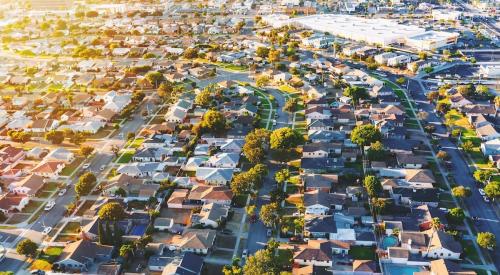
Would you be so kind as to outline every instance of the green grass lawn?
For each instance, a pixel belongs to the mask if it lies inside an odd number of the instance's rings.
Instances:
[[[284,84],[284,85],[279,86],[278,89],[283,92],[288,93],[295,93],[298,91],[295,88],[289,85]]]
[[[75,234],[80,232],[80,223],[78,222],[69,222],[64,228],[61,233],[66,234]]]
[[[375,251],[374,247],[356,246],[352,246],[349,251],[349,255],[358,260],[375,260]]]
[[[128,150],[124,151],[122,155],[120,156],[116,162],[122,164],[129,163],[132,159],[133,155],[135,154],[135,150],[133,148],[132,150]]]
[[[33,200],[29,202],[22,211],[22,213],[34,213],[43,203],[44,202],[38,201],[33,201]]]
[[[470,260],[472,263],[477,264],[481,264],[481,262],[478,254],[471,240],[462,240],[460,241],[461,243],[463,248],[464,254],[466,259]]]
[[[136,138],[138,139],[134,139],[127,141],[127,143],[125,147],[131,146],[129,147],[133,148],[139,148],[142,144],[144,142],[144,138]]]
[[[61,173],[61,176],[70,176],[75,170],[85,159],[84,157],[76,157],[74,161],[70,164],[65,166]]]

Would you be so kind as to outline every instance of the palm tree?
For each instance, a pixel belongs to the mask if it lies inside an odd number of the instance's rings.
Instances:
[[[436,217],[431,220],[430,224],[432,232],[431,235],[427,249],[427,255],[428,255],[430,247],[430,246],[432,243],[433,238],[436,231],[440,230],[442,223],[441,225],[440,219]]]

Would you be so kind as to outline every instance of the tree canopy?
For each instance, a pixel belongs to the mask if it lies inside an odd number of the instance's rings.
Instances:
[[[278,203],[277,202],[273,202],[262,206],[260,212],[260,218],[263,223],[268,227],[275,227],[279,221],[280,219],[280,207]]]
[[[495,235],[490,232],[479,232],[477,235],[477,241],[478,245],[484,248],[489,249],[494,249],[496,246],[496,239]]]
[[[270,133],[268,130],[260,128],[261,129],[255,129],[251,132],[245,137],[245,143],[243,147],[243,152],[246,158],[252,163],[257,163],[262,162],[265,157],[266,149],[269,143],[270,139]]]
[[[365,99],[369,96],[365,88],[357,86],[350,86],[346,88],[345,88],[343,92],[343,95],[351,98],[354,104],[358,104],[358,103],[360,99]]]
[[[80,177],[78,182],[76,183],[75,188],[75,192],[80,196],[84,196],[89,194],[93,187],[96,182],[96,178],[95,175],[90,172],[87,172],[80,176]]]
[[[280,128],[273,131],[270,136],[270,141],[271,149],[280,150],[288,150],[292,149],[296,147],[302,143],[304,139],[302,135],[297,130],[286,127],[284,128]]]
[[[224,116],[220,111],[214,110],[208,110],[204,115],[200,124],[200,125],[203,129],[204,130],[215,134],[220,133],[224,131],[226,126],[226,120]]]
[[[356,144],[360,146],[365,146],[370,145],[370,144],[381,140],[382,136],[380,132],[374,125],[370,124],[365,124],[363,125],[359,125],[354,128],[351,134],[351,141]]]
[[[29,239],[24,239],[17,244],[16,248],[16,252],[21,255],[27,256],[28,257],[32,257],[36,255],[36,252],[38,248],[38,245],[34,242]]]
[[[363,182],[369,196],[373,198],[378,196],[378,195],[382,190],[382,186],[380,181],[377,177],[372,175],[369,175],[365,177]]]
[[[98,215],[101,220],[108,221],[118,221],[124,218],[126,214],[125,215],[125,211],[123,207],[120,203],[116,202],[110,202],[108,203],[107,203],[101,207],[98,213]]]
[[[457,187],[453,187],[451,191],[452,191],[452,195],[459,198],[465,198],[470,196],[471,195],[471,191],[469,188],[462,186],[455,186]]]
[[[65,135],[64,137],[64,132],[60,131],[52,130],[48,132],[44,136],[46,140],[51,142],[53,144],[60,144],[64,141]]]

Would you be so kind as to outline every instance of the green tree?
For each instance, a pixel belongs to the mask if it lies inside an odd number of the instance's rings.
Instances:
[[[454,196],[458,198],[465,198],[470,196],[471,195],[471,191],[470,189],[463,186],[455,186],[457,187],[453,187],[451,191],[453,196]]]
[[[436,101],[439,97],[439,92],[437,91],[432,91],[427,94],[427,99],[432,102]]]
[[[343,95],[351,98],[354,104],[358,104],[360,99],[365,99],[369,96],[366,89],[362,87],[356,86],[350,86],[346,88],[345,88],[343,92]]]
[[[87,172],[80,176],[80,177],[76,185],[75,186],[75,192],[76,192],[78,196],[84,196],[89,194],[93,187],[96,182],[96,178],[95,175],[90,172]]]
[[[380,180],[376,177],[372,175],[369,175],[365,177],[363,182],[369,196],[372,198],[378,197],[378,195],[382,190],[382,186]]]
[[[270,133],[267,129],[258,128],[260,129],[255,129],[251,132],[245,137],[245,143],[243,147],[243,153],[248,160],[252,163],[257,163],[262,162],[265,156],[266,152],[265,147],[266,149],[268,145],[270,140]]]
[[[104,228],[102,224],[101,220],[98,220],[98,240],[101,245],[105,245],[109,243],[109,242],[106,238],[106,234],[104,230]]]
[[[495,249],[496,245],[496,238],[494,234],[490,232],[479,232],[477,235],[477,241],[478,245],[484,248],[492,250]]]
[[[380,132],[374,125],[369,124],[365,124],[363,125],[359,125],[354,128],[351,134],[351,141],[356,144],[360,146],[366,146],[381,140],[382,136]]]
[[[200,124],[203,129],[209,132],[214,133],[221,133],[225,130],[226,124],[226,120],[224,115],[220,112],[216,110],[208,110],[204,115]]]
[[[196,95],[195,102],[196,104],[207,108],[211,101],[211,93],[210,89],[203,89],[201,92]]]
[[[83,156],[87,158],[88,157],[93,153],[94,149],[92,146],[80,146],[79,153],[78,151],[79,155]]]
[[[240,259],[238,258],[234,258],[231,265],[226,265],[223,267],[223,271],[224,275],[243,275],[243,269],[240,265]]]
[[[145,79],[152,85],[154,85],[154,87],[159,87],[159,86],[165,79],[162,73],[155,71],[150,71],[145,75]]]
[[[275,177],[275,181],[279,184],[281,184],[288,180],[290,177],[290,172],[289,170],[285,168],[286,169],[282,169],[276,172]]]
[[[34,242],[29,239],[24,239],[18,243],[16,247],[16,251],[18,254],[23,255],[27,257],[34,257],[36,254],[38,247],[38,245]]]
[[[466,152],[472,152],[474,148],[474,145],[472,141],[468,140],[466,141],[461,144],[461,148]]]
[[[377,142],[371,143],[370,147],[367,151],[367,155],[369,160],[372,161],[380,161],[385,159],[387,154],[382,143],[379,141],[375,141]]]
[[[193,59],[198,57],[198,49],[196,48],[188,48],[184,51],[183,56],[184,58],[189,59]]]
[[[117,221],[116,220],[113,224],[113,229],[114,235],[113,233],[114,239],[114,243],[112,244],[116,247],[120,247],[122,242],[122,231],[120,227],[119,226]]]
[[[173,86],[170,82],[166,81],[160,84],[157,90],[157,95],[164,99],[165,99],[171,95],[173,91]]]
[[[267,58],[269,54],[269,48],[265,47],[258,47],[256,50],[256,55],[261,58]]]
[[[270,50],[268,55],[268,59],[270,63],[275,63],[280,61],[280,57],[281,53],[279,50]]]
[[[260,218],[263,223],[268,227],[275,227],[279,221],[280,219],[280,208],[277,202],[273,202],[262,206],[260,212]]]
[[[296,111],[298,106],[298,102],[297,98],[290,98],[292,99],[288,99],[285,103],[284,110],[290,112],[294,112]]]
[[[489,94],[489,88],[487,86],[483,85],[477,85],[475,91],[476,94],[480,96],[488,96]]]
[[[492,181],[485,186],[484,191],[489,198],[495,199],[500,197],[500,182],[496,181]]]
[[[129,256],[133,254],[134,246],[130,244],[124,244],[120,246],[119,253],[120,257],[121,257],[128,260]]]
[[[464,209],[458,208],[460,207],[451,208],[447,215],[448,220],[456,224],[458,224],[462,223],[465,218],[465,214],[463,210]]]
[[[492,170],[487,170],[481,169],[474,171],[473,175],[476,180],[483,183],[486,183],[489,179],[493,173],[493,171]]]
[[[118,221],[123,219],[126,215],[125,211],[123,207],[120,203],[116,202],[111,202],[107,203],[101,207],[98,213],[98,215],[101,220],[108,221]]]
[[[263,87],[268,85],[270,81],[269,77],[266,75],[259,75],[261,76],[257,77],[256,82],[256,86],[259,87]]]
[[[275,250],[267,248],[269,249],[262,249],[257,251],[254,255],[250,255],[247,260],[243,269],[245,275],[252,275],[275,274],[280,274],[281,268],[278,264],[275,254]]]
[[[64,133],[61,131],[52,130],[48,132],[44,136],[46,140],[51,142],[53,144],[61,144],[64,140]]]
[[[280,128],[273,131],[270,136],[270,143],[271,149],[278,150],[285,150],[283,151],[289,150],[295,148],[303,142],[304,140],[303,136],[297,130],[286,127],[284,128]]]

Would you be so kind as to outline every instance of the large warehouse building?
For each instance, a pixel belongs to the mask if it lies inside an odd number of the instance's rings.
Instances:
[[[395,20],[385,19],[372,19],[359,17],[350,15],[332,14],[322,14],[309,16],[292,18],[282,15],[272,15],[266,16],[263,20],[274,27],[279,27],[285,25],[291,24],[320,32],[327,32],[333,35],[349,39],[383,46],[387,46],[393,44],[405,44],[420,50],[433,50],[456,42],[459,34],[456,33],[428,31],[417,26],[399,24]]]

